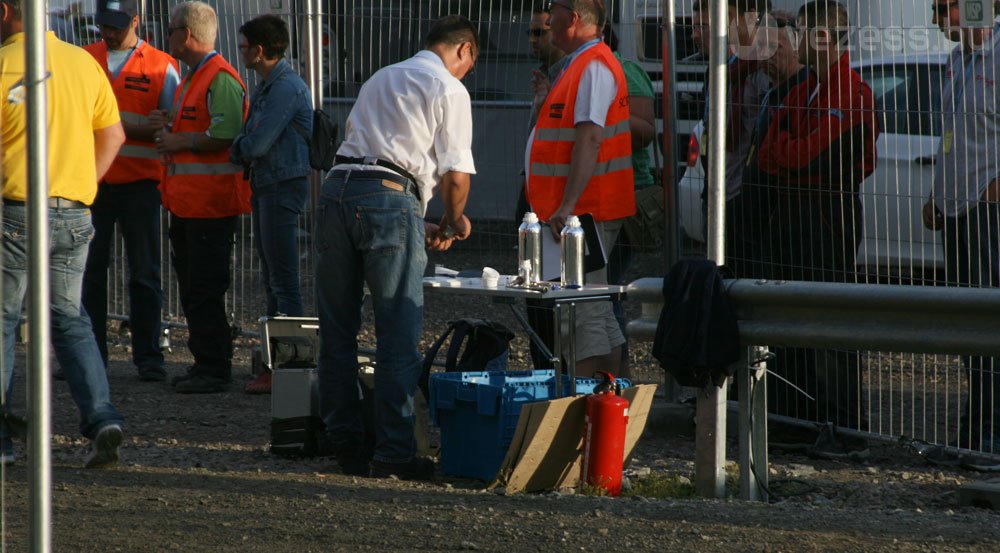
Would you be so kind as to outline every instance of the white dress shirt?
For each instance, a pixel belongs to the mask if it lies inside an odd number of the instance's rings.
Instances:
[[[419,183],[424,211],[442,176],[449,171],[476,174],[472,154],[472,130],[471,99],[465,86],[447,71],[440,56],[424,49],[408,60],[379,69],[362,87],[346,123],[345,139],[338,150],[338,155],[350,157],[375,157],[392,162],[409,172]],[[377,166],[341,164],[336,169],[392,171]]]

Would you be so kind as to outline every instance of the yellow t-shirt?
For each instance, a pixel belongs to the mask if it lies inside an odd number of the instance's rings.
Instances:
[[[94,131],[119,123],[120,117],[116,100],[107,76],[93,57],[82,49],[59,40],[52,31],[45,34],[48,62],[47,98],[49,195],[92,204],[97,191],[97,180],[94,147]],[[24,33],[17,33],[7,38],[0,48],[0,120],[2,168],[2,196],[7,199],[25,201],[27,176],[26,127],[26,89],[24,85]]]

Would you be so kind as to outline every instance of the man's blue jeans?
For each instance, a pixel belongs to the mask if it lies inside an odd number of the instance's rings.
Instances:
[[[418,339],[422,330],[423,306],[422,277],[427,260],[421,204],[414,195],[382,186],[382,178],[367,177],[329,178],[323,184],[318,208],[316,229],[317,269],[317,301],[321,341],[319,363],[320,408],[332,446],[336,450],[360,447],[364,440],[364,429],[358,388],[357,337],[360,328],[364,284],[368,285],[373,303],[377,344],[374,399],[375,441],[374,460],[386,462],[408,462],[416,454],[414,397],[423,360],[418,351]]]
[[[92,329],[90,320],[81,305],[81,287],[89,244],[94,232],[89,209],[49,209],[50,292],[52,345],[60,365],[65,373],[71,394],[81,414],[80,432],[91,440],[104,425],[122,422],[122,416],[111,403],[106,371]],[[22,306],[27,289],[28,245],[25,207],[6,205],[3,209],[3,347],[4,373],[2,377],[7,397],[11,395],[14,354],[15,331],[21,316]]]
[[[129,277],[129,320],[131,329],[132,359],[137,367],[162,367],[164,358],[159,345],[162,303],[160,252],[161,248],[161,200],[156,181],[147,180],[124,184],[101,184],[91,209],[95,234],[89,248],[83,286],[83,303],[93,325],[95,335],[103,360],[107,365],[107,328],[108,268],[111,258],[115,224],[119,225],[128,261]]]
[[[304,309],[299,279],[298,219],[305,206],[308,193],[308,179],[303,177],[259,187],[254,185],[251,198],[252,208],[252,228],[255,246],[261,262],[262,279],[267,298],[266,315],[271,316],[282,314],[292,316],[304,316]]]

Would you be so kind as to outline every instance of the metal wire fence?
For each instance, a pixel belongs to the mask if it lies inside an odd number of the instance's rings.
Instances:
[[[799,21],[800,0],[774,0],[775,18],[753,17],[730,22],[732,67],[727,104],[727,260],[739,277],[919,285],[997,286],[997,217],[946,218],[954,224],[950,234],[926,229],[921,215],[935,182],[948,182],[937,194],[976,185],[998,166],[994,75],[991,56],[951,57],[958,35],[938,24],[957,15],[929,0],[845,1],[846,21],[829,21],[847,54],[845,70],[853,70],[870,92],[871,106],[850,103],[846,98],[809,97],[819,83],[813,80],[798,111],[778,97],[762,112],[768,91],[794,71],[773,61],[785,49],[800,50],[799,40],[814,38],[815,22]],[[532,93],[529,75],[542,63],[533,51],[530,32],[534,6],[529,0],[406,1],[402,0],[324,0],[316,2],[321,19],[321,66],[325,109],[343,126],[360,86],[375,70],[413,55],[431,23],[442,14],[463,13],[479,24],[482,46],[475,73],[464,80],[473,98],[474,152],[477,168],[468,213],[477,223],[476,243],[464,245],[476,264],[496,266],[498,259],[513,259],[517,197],[521,186]],[[820,399],[806,402],[795,389],[774,385],[771,401],[792,416],[841,424],[877,434],[913,436],[933,442],[969,445],[971,436],[991,435],[996,420],[987,415],[962,417],[970,395],[986,414],[994,410],[991,360],[881,352],[784,351],[784,376]],[[658,153],[675,153],[683,175],[677,183],[678,214],[687,256],[704,256],[707,219],[703,194],[706,182],[707,134],[706,84],[709,20],[689,0],[675,2],[676,41],[663,45],[663,0],[607,1],[608,14],[623,58],[636,61],[655,82],[657,127],[661,126],[665,51],[677,75],[672,84],[677,135],[663,139]],[[277,13],[288,20],[294,36],[289,58],[301,68],[306,56],[304,37],[305,2],[265,0],[214,1],[219,14],[219,52],[236,63],[237,27],[259,13]],[[226,299],[234,325],[251,330],[264,307],[258,261],[252,246],[249,216],[242,223],[233,261],[233,285]],[[119,245],[110,275],[109,312],[122,319],[129,313],[124,251]],[[310,313],[314,286],[310,253],[313,213],[309,207],[300,221],[302,286]],[[161,49],[171,1],[147,1],[142,19],[144,36]],[[174,325],[184,323],[163,237],[164,321]],[[798,141],[773,142],[760,151],[770,127],[759,125],[763,116],[790,119],[776,132],[797,133],[824,119],[823,136],[796,134]],[[666,262],[657,252],[642,254],[629,277],[662,276]],[[68,15],[80,44],[96,38],[88,12]],[[835,370],[826,386],[817,385],[817,356],[830,358]],[[944,158],[960,147],[963,157],[959,173],[944,173]],[[954,104],[955,76],[970,75],[968,92]],[[866,130],[839,124],[844,120],[876,122]],[[994,203],[976,197],[981,212],[994,213]],[[252,73],[238,67],[251,89],[257,81]],[[970,240],[945,245],[944,237],[961,235]],[[982,243],[994,257],[973,255]],[[440,205],[433,203],[428,217],[440,214]],[[859,93],[862,84],[844,93]],[[766,168],[758,160],[769,155]]]

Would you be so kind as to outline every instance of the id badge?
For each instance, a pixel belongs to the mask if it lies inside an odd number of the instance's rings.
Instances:
[[[945,155],[947,155],[951,153],[952,148],[954,140],[954,131],[944,131],[942,138],[942,150]]]

